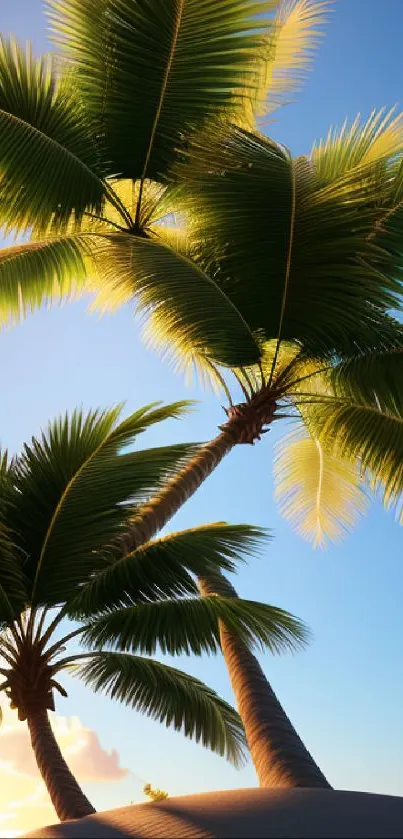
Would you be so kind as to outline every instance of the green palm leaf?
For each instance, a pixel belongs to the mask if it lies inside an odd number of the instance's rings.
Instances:
[[[170,655],[216,653],[221,651],[219,620],[249,647],[258,646],[262,649],[268,648],[271,653],[298,649],[307,639],[307,633],[301,622],[282,610],[266,604],[243,600],[213,596],[211,597],[162,601],[142,604],[116,610],[92,620],[83,637],[84,643],[91,648],[101,648],[107,645],[122,651],[138,652],[153,656],[159,648],[162,653]]]
[[[181,199],[187,209],[195,250],[199,249],[198,261],[204,267],[208,266],[215,280],[230,298],[253,330],[261,330],[267,339],[281,337],[288,341],[299,340],[313,355],[352,351],[358,340],[362,347],[376,339],[384,311],[394,307],[401,288],[400,279],[380,273],[377,262],[381,257],[380,251],[371,238],[377,218],[376,200],[379,196],[378,181],[353,172],[323,189],[318,183],[313,162],[304,158],[293,159],[286,150],[262,135],[224,126],[215,126],[192,143],[187,163],[179,169],[183,180]],[[361,328],[357,334],[357,320]]]
[[[200,681],[189,675],[159,662],[127,654],[103,652],[94,655],[75,671],[90,688],[102,692],[162,723],[179,731],[228,759],[237,766],[243,763],[245,742],[242,723],[236,711]]]
[[[363,124],[359,114],[350,126],[345,122],[340,130],[330,128],[326,140],[322,140],[314,145],[310,157],[315,166],[319,183],[325,185],[333,182],[353,169],[371,166],[378,166],[387,160],[403,152],[403,114],[395,115],[395,108],[388,111],[382,109],[378,111],[373,111],[367,121]]]
[[[328,0],[290,0],[278,3],[274,20],[274,31],[267,34],[261,52],[262,56],[258,66],[258,78],[259,82],[249,109],[246,104],[246,119],[243,127],[254,128],[255,122],[282,105],[290,101],[290,96],[301,87],[307,72],[311,66],[314,54],[323,35],[322,26],[326,20],[326,15],[331,4]]]
[[[94,306],[103,310],[113,308],[134,299],[140,312],[153,315],[153,325],[161,325],[170,339],[180,341],[202,356],[229,366],[255,364],[260,358],[260,350],[247,325],[234,306],[216,284],[189,259],[163,243],[140,238],[124,233],[100,237],[98,247],[91,252],[102,281]]]
[[[315,429],[319,439],[326,444],[326,440],[335,442],[342,457],[359,466],[362,477],[368,479],[371,489],[379,491],[387,508],[394,507],[401,522],[403,522],[403,404],[402,393],[393,371],[400,377],[396,360],[392,356],[392,363],[385,374],[385,388],[378,379],[375,389],[367,388],[364,381],[361,394],[351,389],[352,377],[347,371],[345,383],[340,372],[335,388],[336,394],[322,401],[310,410],[310,429]]]
[[[68,299],[84,287],[88,273],[85,257],[86,244],[82,237],[73,235],[33,242],[0,249],[0,323],[21,320],[27,313],[56,298]]]
[[[110,162],[112,174],[135,179],[163,179],[184,144],[187,135],[219,114],[234,114],[242,105],[245,86],[250,78],[251,86],[255,78],[253,71],[262,31],[267,25],[266,12],[274,3],[264,0],[170,0],[48,0],[54,37],[76,69],[76,81],[86,109],[99,126],[98,133],[103,137],[106,157]]]
[[[128,519],[134,503],[144,503],[151,491],[157,489],[195,448],[183,445],[139,452],[126,452],[127,447],[133,444],[136,436],[152,424],[168,417],[180,416],[187,403],[178,403],[170,406],[143,408],[118,423],[120,407],[104,412],[93,411],[84,416],[79,412],[61,418],[50,425],[47,434],[25,446],[17,461],[15,483],[19,497],[18,504],[8,517],[12,528],[21,535],[21,546],[27,555],[26,570],[32,582],[31,600],[34,604],[63,602],[75,593],[78,585],[86,580],[95,568],[104,567],[107,560],[106,545],[117,536]]]
[[[0,318],[5,322],[23,317],[26,313],[57,297],[66,298],[77,292],[95,291],[95,299],[92,305],[99,310],[110,310],[129,301],[135,301],[138,312],[152,317],[153,325],[165,331],[167,345],[176,341],[210,365],[210,359],[229,365],[252,364],[259,360],[260,350],[249,329],[230,301],[213,281],[186,257],[156,239],[149,240],[122,233],[115,234],[102,231],[99,224],[97,229],[69,233],[0,250]]]
[[[0,38],[0,221],[11,228],[45,230],[51,221],[65,222],[73,212],[79,218],[86,209],[100,213],[106,191],[99,174],[98,155],[83,109],[76,102],[68,82],[57,80],[51,57],[35,59],[28,45],[25,51],[14,41]]]
[[[375,394],[379,394],[384,405],[389,404],[392,413],[396,405],[401,403],[401,389],[400,385],[403,355],[403,331],[400,323],[391,319],[389,332],[385,329],[381,335],[377,346],[369,347],[366,352],[358,353],[335,366],[330,375],[330,384],[335,388],[336,394],[345,393],[353,398],[358,398],[371,402]]]
[[[83,587],[71,606],[71,613],[77,616],[90,615],[100,611],[150,599],[154,600],[175,595],[197,593],[197,588],[190,574],[201,575],[219,569],[235,571],[235,563],[254,554],[261,545],[265,531],[246,525],[232,525],[217,523],[174,533],[146,544],[132,553],[101,570]]]
[[[7,451],[0,451],[0,624],[15,619],[26,605],[28,588],[26,579],[23,570],[23,557],[16,544],[16,535],[11,530],[8,524],[8,517],[12,500],[12,490],[14,478],[14,463],[9,459]]]

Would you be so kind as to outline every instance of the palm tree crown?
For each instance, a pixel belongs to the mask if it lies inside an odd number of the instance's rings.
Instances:
[[[161,2],[51,0],[48,4],[51,27],[60,55],[37,59],[14,42],[2,39],[0,47],[0,121],[1,221],[9,230],[29,233],[31,242],[0,252],[0,300],[4,319],[18,318],[44,301],[91,287],[98,292],[96,305],[109,308],[134,298],[138,310],[154,316],[171,341],[180,340],[191,355],[195,352],[209,366],[212,360],[229,366],[249,365],[259,360],[260,348],[248,325],[211,276],[177,248],[166,223],[171,213],[170,185],[176,163],[181,161],[191,138],[216,119],[248,123],[284,98],[287,91],[297,87],[310,60],[328,3],[303,0],[285,4],[279,0],[210,0],[201,4],[195,0],[169,0]]]

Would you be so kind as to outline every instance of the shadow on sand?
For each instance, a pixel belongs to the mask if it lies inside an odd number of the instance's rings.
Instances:
[[[55,825],[28,835],[40,839],[122,839],[127,836],[142,839],[380,839],[403,839],[403,798],[363,793],[313,789],[272,790],[264,789],[243,789],[180,797],[153,803],[146,803],[97,814],[81,820]]]

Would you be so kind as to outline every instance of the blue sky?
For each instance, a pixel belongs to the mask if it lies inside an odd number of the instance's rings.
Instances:
[[[272,497],[271,463],[274,434],[270,434],[259,446],[235,451],[174,520],[175,529],[218,519],[270,526],[275,536],[259,558],[240,570],[236,584],[240,594],[284,607],[308,622],[315,636],[309,650],[297,656],[262,657],[263,668],[296,727],[334,787],[403,794],[403,731],[401,720],[403,693],[401,592],[403,588],[402,529],[375,503],[365,521],[340,545],[318,553],[297,538],[278,515]],[[128,411],[153,400],[171,401],[185,397],[201,399],[198,411],[180,423],[171,423],[148,435],[148,444],[210,438],[223,417],[217,399],[189,388],[140,343],[138,327],[129,308],[103,319],[88,315],[83,302],[31,316],[23,325],[0,334],[0,371],[2,386],[0,433],[1,443],[14,451],[51,416],[78,405],[103,407],[125,399]],[[295,102],[280,111],[269,131],[298,154],[307,151],[330,127],[359,112],[366,117],[374,107],[403,105],[403,80],[401,68],[401,39],[403,11],[402,0],[337,0],[313,71]],[[211,754],[126,709],[90,693],[78,683],[71,683],[70,697],[58,705],[60,715],[78,715],[83,726],[96,730],[104,749],[117,749],[123,767],[173,794],[256,784],[252,765],[238,772]],[[1,31],[32,39],[38,52],[46,49],[45,21],[40,0],[1,0]],[[141,782],[131,774],[116,783],[86,785],[97,807],[105,808],[141,798]],[[231,693],[222,659],[178,660],[177,665],[202,678],[231,701]]]

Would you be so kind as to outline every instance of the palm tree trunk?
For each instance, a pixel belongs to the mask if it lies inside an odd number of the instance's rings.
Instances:
[[[267,680],[257,660],[247,647],[220,622],[220,638],[222,650],[228,671],[237,706],[244,725],[248,745],[261,787],[305,787],[332,788],[298,735]],[[236,591],[223,575],[216,573],[206,578],[199,578],[198,583],[202,597],[216,594],[228,597],[237,597]]]
[[[29,713],[27,720],[32,746],[39,769],[59,819],[63,821],[70,819],[77,819],[95,813],[94,809],[84,794],[67,765],[57,743],[51,727],[46,709],[41,709],[36,712]]]
[[[126,555],[151,539],[159,532],[181,507],[198,489],[224,458],[238,442],[235,436],[224,429],[215,439],[201,447],[199,451],[185,467],[172,479],[167,483],[161,493],[141,508],[140,512],[133,518],[127,531],[115,540],[120,552]]]
[[[159,532],[189,498],[194,494],[227,454],[238,444],[251,444],[260,439],[265,428],[272,422],[276,412],[275,390],[265,387],[246,402],[226,409],[228,420],[220,428],[221,433],[210,442],[204,445],[190,462],[172,479],[168,482],[160,494],[141,508],[139,512],[132,520],[126,532],[115,541],[121,555],[126,555],[151,539]]]

